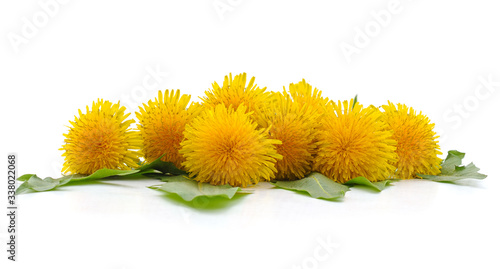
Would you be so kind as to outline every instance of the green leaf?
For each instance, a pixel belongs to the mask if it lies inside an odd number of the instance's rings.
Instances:
[[[20,177],[26,181],[17,188],[16,193],[18,194],[25,193],[31,191],[39,192],[51,190],[69,183],[72,182],[87,180],[97,180],[105,178],[109,178],[115,176],[120,176],[123,178],[124,176],[137,174],[141,171],[137,170],[123,170],[105,169],[101,169],[88,176],[82,175],[77,174],[64,176],[60,178],[47,177],[43,179],[39,178],[36,174],[28,174]],[[25,179],[29,176],[29,180],[25,180]],[[147,170],[150,172],[153,170]]]
[[[35,175],[31,177],[30,178],[27,182],[30,186],[30,188],[36,191],[44,191],[49,190],[54,188],[58,185],[59,181],[59,180],[48,177],[43,180]]]
[[[18,181],[25,181],[29,179],[30,178],[36,174],[26,174],[24,175],[23,175],[17,178]]]
[[[455,150],[450,150],[445,160],[443,160],[442,164],[441,173],[445,175],[449,175],[455,171],[455,167],[461,165],[462,163],[463,158],[465,157],[465,153],[460,152]]]
[[[357,102],[357,99],[358,95],[356,95],[354,99],[353,104],[351,110],[354,109],[355,106]]]
[[[362,177],[361,176],[352,179],[344,183],[346,185],[361,185],[369,187],[379,192],[383,190],[387,186],[389,185],[391,181],[390,180],[386,180],[377,182],[372,182],[367,179],[368,178]]]
[[[76,180],[81,178],[81,175],[71,175],[65,176],[58,178],[47,177],[43,179],[39,178],[36,174],[28,174],[22,176],[26,179],[29,175],[29,179],[25,180],[16,190],[16,194],[26,193],[27,192],[34,191],[39,192],[51,190],[55,188],[66,184],[72,180]]]
[[[126,178],[132,178],[132,176],[136,176],[156,174],[163,175],[163,174],[176,175],[185,173],[185,172],[175,167],[173,163],[161,161],[161,157],[156,160],[148,164],[145,164],[137,169],[128,170],[106,169],[100,169],[90,175],[81,175],[77,174],[64,176],[60,178],[47,177],[43,179],[39,178],[36,174],[25,174],[17,179],[24,182],[18,188],[16,191],[17,194],[33,191],[39,192],[42,191],[48,191],[72,182],[98,180],[104,179],[119,178],[123,179]]]
[[[316,172],[314,172],[302,179],[293,181],[278,181],[274,183],[270,183],[277,187],[289,190],[297,191],[302,192],[307,192],[311,197],[316,198],[329,200],[333,200],[344,197],[346,192],[350,189],[347,186],[337,183],[325,176]]]
[[[96,180],[110,177],[115,176],[123,176],[136,174],[140,172],[140,170],[123,170],[109,169],[103,168],[105,169],[100,169],[95,172],[92,174],[87,176],[81,175],[73,175],[73,178],[69,181],[93,180]]]
[[[438,182],[452,182],[457,180],[469,178],[478,179],[483,179],[488,176],[480,173],[479,172],[479,168],[472,163],[462,167],[462,161],[466,154],[455,150],[450,150],[445,160],[443,160],[442,165],[441,174],[437,175],[430,175],[416,174],[421,178]]]
[[[242,190],[238,187],[232,187],[229,185],[216,186],[206,183],[197,182],[182,175],[178,175],[180,176],[164,177],[162,180],[168,181],[163,184],[158,186],[151,186],[150,188],[170,193],[176,194],[186,201],[192,201],[199,197],[223,197],[228,199],[232,199],[236,193]]]
[[[174,182],[185,181],[187,177],[188,176],[183,175],[173,176],[167,176],[159,175],[154,177],[157,178],[164,182]]]
[[[27,181],[24,181],[21,185],[17,187],[16,191],[16,195],[19,194],[30,192],[31,190],[28,185]]]
[[[148,170],[156,170],[161,172],[165,174],[178,175],[186,174],[186,172],[182,170],[177,168],[173,163],[169,162],[165,162],[160,159],[164,156],[161,156],[161,157],[150,163],[142,166],[137,170],[141,171],[143,173]]]

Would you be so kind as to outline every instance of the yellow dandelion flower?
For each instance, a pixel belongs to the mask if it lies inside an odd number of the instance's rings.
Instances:
[[[276,171],[275,163],[281,156],[277,153],[274,145],[281,142],[267,138],[267,129],[258,129],[257,124],[250,120],[250,113],[246,113],[246,107],[242,105],[235,110],[231,107],[227,108],[222,104],[218,104],[214,109],[206,109],[186,127],[184,134],[186,139],[181,143],[182,148],[180,151],[186,159],[183,165],[192,178],[200,182],[207,182],[214,185],[230,184],[232,186],[243,186],[263,180],[270,180]]]
[[[139,121],[138,128],[144,144],[142,152],[146,161],[151,162],[163,155],[162,160],[167,162],[171,162],[179,168],[184,160],[183,156],[179,152],[180,148],[180,144],[184,137],[183,133],[187,123],[189,123],[196,114],[197,109],[195,104],[187,108],[191,96],[185,94],[181,95],[179,90],[166,90],[164,94],[159,90],[158,97],[139,108],[139,112],[135,112]]]
[[[65,138],[65,143],[60,150],[65,150],[62,155],[65,159],[62,171],[63,173],[80,174],[88,175],[102,168],[127,170],[138,166],[140,153],[137,151],[141,146],[141,142],[139,134],[131,130],[130,125],[136,121],[132,120],[126,120],[130,113],[125,115],[125,107],[98,98],[98,102],[93,102],[91,110],[87,105],[86,113],[82,113],[80,109],[78,117],[75,116],[75,120],[70,122],[71,126],[67,134],[64,134]]]
[[[277,153],[283,156],[282,160],[277,160],[276,164],[277,172],[275,176],[276,180],[293,180],[300,179],[312,171],[312,163],[315,152],[315,140],[317,120],[319,115],[309,106],[300,106],[298,102],[294,102],[288,94],[284,91],[283,93],[273,93],[274,100],[259,118],[260,125],[269,129],[269,138],[280,140],[281,144],[276,145]]]
[[[321,94],[323,93],[316,88],[312,89],[312,86],[303,79],[303,80],[297,83],[290,83],[289,87],[289,91],[290,95],[294,101],[298,103],[301,107],[306,105],[317,111],[318,113],[322,114],[329,100],[327,97],[322,97]]]
[[[348,103],[347,101],[335,103],[331,102],[328,107],[322,120],[318,134],[318,152],[313,165],[314,170],[321,173],[337,182],[344,183],[349,180],[359,176],[365,177],[371,181],[378,181],[386,179],[392,174],[395,168],[392,164],[396,162],[397,156],[396,151],[396,142],[392,137],[393,133],[382,119],[383,115],[379,110],[372,106],[364,109],[361,104],[356,104],[353,109],[353,99]]]
[[[266,91],[266,87],[260,89],[255,83],[255,77],[252,77],[246,85],[246,72],[233,77],[230,72],[229,76],[225,76],[222,88],[215,81],[212,85],[212,89],[208,91],[205,91],[205,97],[201,97],[204,106],[214,108],[219,104],[223,104],[227,107],[232,106],[233,108],[237,108],[243,104],[247,108],[247,112],[255,112],[251,117],[255,119],[258,111],[264,107],[266,107],[271,100],[270,93]]]
[[[421,112],[418,115],[414,109],[403,104],[397,104],[397,108],[393,103],[388,102],[388,105],[382,105],[384,118],[394,133],[393,138],[397,141],[396,152],[398,155],[398,161],[393,164],[397,167],[394,177],[404,179],[416,178],[416,174],[436,175],[440,173],[441,165],[441,159],[437,156],[441,154],[436,133],[433,131],[434,125],[430,123],[430,119]]]

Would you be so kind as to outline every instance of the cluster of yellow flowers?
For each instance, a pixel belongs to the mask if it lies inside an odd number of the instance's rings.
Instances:
[[[171,162],[188,173],[195,180],[216,185],[244,186],[261,181],[301,179],[314,170],[341,184],[360,175],[374,182],[391,178],[408,179],[420,174],[436,175],[440,173],[441,154],[433,124],[426,116],[405,105],[390,103],[378,107],[372,106],[364,107],[353,100],[335,102],[321,96],[321,92],[304,81],[291,84],[281,92],[272,92],[257,86],[253,76],[247,84],[246,73],[233,76],[226,76],[221,87],[215,81],[200,103],[190,102],[191,96],[172,90],[158,93],[158,97],[143,105],[136,114],[138,121],[137,128],[133,128],[134,119],[127,119],[130,114],[125,114],[125,107],[107,101],[99,100],[72,121],[63,146],[65,161],[62,173],[90,174],[101,168],[120,169],[130,169],[139,167],[141,157],[148,163],[162,156],[163,161]]]

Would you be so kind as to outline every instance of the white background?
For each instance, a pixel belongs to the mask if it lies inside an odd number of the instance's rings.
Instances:
[[[255,0],[227,1],[74,1],[49,7],[50,16],[38,1],[3,1],[0,5],[0,75],[2,131],[1,137],[2,175],[6,175],[7,152],[18,152],[18,174],[35,173],[41,176],[58,176],[62,162],[60,147],[67,124],[78,111],[98,98],[123,102],[133,113],[139,104],[155,97],[158,90],[179,89],[196,99],[216,81],[221,83],[226,74],[243,72],[256,77],[256,84],[275,90],[304,78],[331,99],[342,100],[359,95],[360,103],[380,105],[390,100],[407,104],[429,116],[442,136],[442,151],[456,149],[467,153],[466,162],[473,161],[489,177],[483,181],[464,180],[455,185],[414,180],[398,182],[379,194],[359,188],[348,192],[343,202],[331,202],[315,199],[262,184],[254,192],[229,202],[212,205],[216,209],[195,208],[145,187],[155,184],[154,180],[110,181],[106,184],[64,187],[57,191],[18,196],[19,220],[18,263],[7,263],[5,245],[2,240],[0,260],[11,268],[114,268],[359,268],[363,267],[384,268],[499,268],[500,237],[498,165],[499,85],[487,90],[480,80],[500,81],[500,5],[495,1],[395,1],[259,1]],[[148,69],[157,69],[169,74],[150,81]],[[357,45],[355,53],[347,57],[341,47]],[[6,237],[6,217],[2,213],[0,235]],[[380,24],[373,14],[393,13]],[[26,33],[26,27],[33,22],[37,24],[35,32]],[[2,204],[5,200],[6,184],[0,184]],[[148,89],[141,88],[144,79],[154,86]],[[224,12],[215,8],[214,4],[230,8]],[[328,249],[320,242],[331,242]]]

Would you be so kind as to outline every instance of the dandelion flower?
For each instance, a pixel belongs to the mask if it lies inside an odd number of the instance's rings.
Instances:
[[[132,131],[130,127],[134,120],[126,120],[130,113],[125,115],[125,107],[101,99],[93,103],[91,110],[87,105],[86,113],[82,113],[79,109],[79,114],[74,121],[70,121],[71,126],[67,134],[64,134],[65,138],[65,143],[60,150],[65,150],[62,155],[65,159],[62,171],[63,173],[80,174],[88,175],[102,168],[127,170],[138,166],[140,153],[137,152],[141,145],[140,137],[137,132]]]
[[[158,97],[139,108],[139,112],[135,112],[139,121],[138,128],[144,144],[142,150],[144,157],[147,162],[152,162],[163,155],[162,160],[168,162],[172,162],[176,167],[180,168],[183,161],[185,160],[179,152],[180,148],[180,144],[184,137],[183,134],[186,124],[190,122],[195,115],[192,110],[187,108],[191,96],[185,94],[181,95],[179,90],[166,90],[164,94],[159,90]],[[196,107],[196,104],[191,107]]]
[[[207,182],[214,185],[230,184],[232,186],[244,186],[264,180],[270,180],[276,171],[275,163],[281,156],[276,152],[275,145],[280,141],[267,138],[267,129],[258,129],[256,123],[250,120],[250,113],[245,112],[247,108],[242,105],[235,110],[231,107],[227,108],[222,104],[218,104],[214,109],[206,109],[186,127],[184,134],[185,139],[181,144],[182,148],[180,151],[186,159],[183,165],[192,178],[200,182]]]
[[[394,133],[393,138],[397,141],[396,152],[398,155],[398,161],[394,163],[397,169],[395,173],[395,177],[403,179],[415,178],[416,174],[439,175],[441,167],[440,164],[442,160],[436,156],[441,154],[437,139],[438,137],[433,130],[435,124],[431,124],[429,118],[421,113],[417,114],[414,109],[403,104],[397,104],[397,106],[388,101],[388,105],[382,105],[385,120]]]
[[[382,114],[379,110],[372,106],[364,108],[359,104],[353,105],[353,99],[348,103],[347,101],[335,103],[331,102],[328,107],[322,120],[318,134],[318,153],[313,166],[314,170],[319,172],[339,183],[343,183],[358,176],[362,176],[371,181],[380,181],[388,178],[395,169],[392,163],[395,163],[397,158],[396,149],[396,142],[392,137],[393,132],[389,129],[387,124],[382,121]]]
[[[323,113],[327,103],[328,103],[328,98],[320,96],[323,93],[316,88],[312,89],[312,86],[303,79],[303,80],[297,83],[290,83],[289,87],[289,91],[290,95],[294,101],[298,103],[300,107],[305,106],[310,106],[312,109],[321,114]]]
[[[280,160],[277,160],[276,164],[277,172],[275,176],[276,180],[293,180],[300,179],[312,171],[312,163],[315,152],[315,138],[318,115],[311,106],[300,106],[298,102],[294,102],[288,94],[284,91],[283,93],[274,93],[274,100],[261,116],[260,125],[269,129],[269,134],[270,138],[280,140],[281,144],[276,145],[277,152],[284,157]]]
[[[246,85],[246,72],[233,77],[230,72],[229,76],[225,76],[222,88],[215,81],[212,85],[212,89],[204,92],[206,96],[200,98],[203,102],[202,104],[207,107],[214,108],[219,104],[223,104],[227,107],[232,106],[233,108],[237,108],[243,104],[247,108],[247,112],[253,112],[255,113],[251,116],[254,120],[257,116],[257,112],[268,105],[271,100],[269,92],[266,92],[266,87],[260,89],[254,82],[256,77],[252,77]]]

